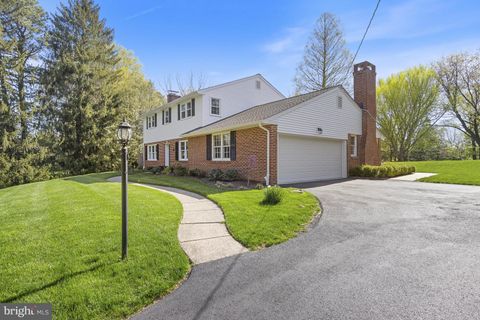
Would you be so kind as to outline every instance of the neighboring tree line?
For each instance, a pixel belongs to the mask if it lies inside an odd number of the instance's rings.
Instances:
[[[434,63],[430,67],[420,66],[409,69],[379,81],[377,89],[377,120],[378,126],[384,137],[382,148],[383,159],[396,161],[415,160],[480,158],[480,54],[461,53],[446,57]],[[342,84],[348,91],[351,87],[353,59],[344,39],[340,21],[332,13],[323,13],[317,20],[312,33],[305,47],[302,61],[299,63],[294,81],[296,93],[302,93]]]
[[[116,139],[116,127],[124,117],[134,126],[134,137],[130,149],[132,162],[137,159],[140,148],[142,127],[139,114],[144,110],[161,104],[163,98],[143,75],[139,62],[131,52],[114,44],[113,31],[99,15],[99,7],[91,0],[72,0],[60,5],[56,13],[48,17],[36,0],[2,0],[0,4],[0,187],[42,180],[60,176],[117,169],[119,160],[118,143]]]

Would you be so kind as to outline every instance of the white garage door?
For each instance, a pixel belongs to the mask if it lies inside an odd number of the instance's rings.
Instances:
[[[346,176],[346,158],[344,148],[345,144],[343,141],[284,135],[279,135],[278,166],[278,183],[283,184],[288,183],[303,182],[321,180],[338,179]]]

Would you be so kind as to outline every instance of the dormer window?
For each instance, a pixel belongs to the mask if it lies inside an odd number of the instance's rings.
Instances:
[[[220,115],[220,99],[216,98],[211,98],[211,112],[209,112],[213,115]]]

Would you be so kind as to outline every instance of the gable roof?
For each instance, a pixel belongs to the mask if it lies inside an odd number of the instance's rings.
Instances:
[[[269,86],[282,97],[285,97],[282,93],[267,80],[264,78],[262,74],[258,73],[253,75],[242,78],[212,86],[200,89],[197,91],[201,94],[203,94],[211,90],[217,89],[222,87],[231,85],[248,80],[256,78],[260,78]]]
[[[335,86],[287,98],[252,107],[225,118],[202,127],[200,127],[184,133],[182,136],[189,136],[206,134],[231,128],[236,128],[248,125],[256,124],[275,115],[298,105],[306,101],[330,91],[341,86]]]

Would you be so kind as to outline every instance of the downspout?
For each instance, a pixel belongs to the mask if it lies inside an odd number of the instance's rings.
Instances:
[[[266,176],[264,177],[266,185],[269,186],[270,184],[270,132],[267,128],[263,127],[261,123],[259,123],[259,128],[263,129],[267,134],[267,148],[266,153],[267,151],[266,157],[266,161],[267,165],[266,170]]]

